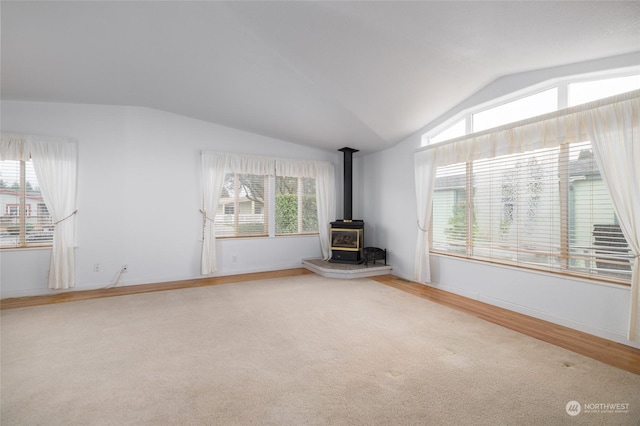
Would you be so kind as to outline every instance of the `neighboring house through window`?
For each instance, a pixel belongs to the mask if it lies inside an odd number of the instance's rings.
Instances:
[[[51,216],[43,200],[40,190],[38,181],[34,171],[32,161],[20,161],[6,160],[0,162],[0,211],[4,212],[0,220],[0,248],[15,248],[35,246],[51,245],[53,238],[53,225]]]
[[[268,236],[268,228],[269,222],[268,209],[263,208],[269,203],[269,186],[270,176],[234,173],[226,173],[225,179],[219,204],[215,219],[216,236],[221,237],[231,237]]]

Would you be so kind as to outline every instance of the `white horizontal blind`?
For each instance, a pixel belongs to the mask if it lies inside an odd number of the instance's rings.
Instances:
[[[11,248],[48,245],[52,245],[54,224],[42,196],[37,178],[31,160],[25,161],[6,160],[0,162],[0,247]]]
[[[467,201],[466,190],[466,163],[460,163],[448,166],[438,167],[433,198],[432,225],[432,250],[437,251],[443,251],[451,253],[465,255],[467,251],[467,234],[466,205]]]
[[[508,155],[474,162],[472,175],[474,216],[473,243],[473,256],[478,258],[546,269],[560,269],[561,243],[558,167],[559,153],[557,149],[541,149],[514,155]]]
[[[564,273],[592,276],[625,282],[630,281],[629,250],[618,226],[612,205],[594,159],[590,142],[581,142],[480,160],[438,168],[433,205],[432,251],[440,251],[482,260]]]
[[[275,222],[276,228],[276,235],[287,235],[317,233],[318,227],[315,180],[314,178],[290,177],[276,176],[276,203],[275,210],[276,218]]]
[[[266,175],[243,174],[237,173],[227,173],[215,218],[215,227],[216,237],[230,237],[268,236],[268,227],[269,221],[268,217],[269,181],[270,177]]]

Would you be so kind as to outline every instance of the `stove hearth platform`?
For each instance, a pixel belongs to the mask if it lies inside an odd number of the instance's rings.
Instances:
[[[370,264],[367,267],[363,264],[354,264],[334,263],[319,258],[315,259],[303,259],[302,263],[305,268],[324,277],[328,278],[347,279],[364,278],[390,274],[392,269],[391,265]]]

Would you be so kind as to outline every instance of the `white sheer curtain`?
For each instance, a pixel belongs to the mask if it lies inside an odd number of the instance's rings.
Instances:
[[[201,257],[201,275],[207,275],[217,271],[217,259],[215,237],[214,221],[217,208],[222,191],[227,167],[227,156],[213,153],[201,152],[202,198],[203,207],[201,211],[203,219],[202,226],[202,237],[203,241]]]
[[[605,106],[593,110],[586,117],[591,138],[594,154],[604,182],[609,191],[620,226],[630,248],[635,256],[632,271],[628,340],[640,342],[640,261],[639,257],[640,253],[640,99],[637,98],[629,101]]]
[[[25,161],[32,160],[35,172],[39,182],[43,199],[55,225],[50,263],[48,282],[49,288],[56,289],[67,289],[75,286],[75,256],[74,252],[77,181],[77,141],[69,139],[44,137],[12,134],[14,135],[2,135],[0,146],[0,159]]]
[[[273,176],[275,169],[275,162],[273,158],[249,156],[237,154],[209,152],[203,151],[201,155],[202,200],[203,205],[201,211],[203,220],[202,225],[203,241],[201,257],[201,275],[208,275],[217,271],[217,256],[214,221],[225,178],[225,173],[235,173]]]
[[[317,174],[317,168],[318,162],[306,160],[284,159],[277,159],[275,164],[276,170],[276,175],[278,176],[315,178]]]
[[[415,265],[414,263],[416,281],[426,283],[431,281],[429,254],[429,228],[431,220],[432,210],[432,201],[434,190],[436,175],[436,164],[437,152],[434,150],[418,152],[415,157],[415,179],[417,206],[417,218],[418,234],[416,246]]]
[[[271,176],[275,174],[275,169],[276,159],[268,157],[251,156],[240,154],[233,154],[227,153],[223,155],[227,156],[227,172],[233,173],[248,174]]]
[[[322,253],[324,260],[329,260],[331,256],[330,243],[330,222],[335,221],[336,217],[335,175],[334,165],[331,163],[319,163],[316,167],[316,199],[318,219],[318,225],[319,237]]]
[[[276,159],[276,176],[304,177],[315,178],[316,186],[316,200],[318,223],[319,239],[323,257],[326,261],[331,257],[330,246],[330,222],[335,220],[336,211],[335,194],[335,171],[332,163],[326,162],[286,159]]]

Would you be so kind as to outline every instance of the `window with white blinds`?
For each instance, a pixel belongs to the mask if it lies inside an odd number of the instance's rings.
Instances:
[[[37,177],[31,160],[25,161],[5,160],[0,162],[0,248],[14,248],[38,246],[51,246],[53,239],[54,225],[41,193]]]
[[[580,142],[515,154],[502,156],[438,168],[433,199],[432,236],[431,248],[433,252],[443,252],[475,259],[572,274],[590,276],[628,283],[631,275],[631,259],[630,250],[618,225],[612,204],[594,158],[590,142]]]
[[[215,232],[218,237],[235,237],[268,236],[269,216],[269,176],[261,175],[234,173],[227,173],[215,217]]]
[[[315,178],[291,177],[276,176],[276,192],[275,219],[276,235],[292,235],[299,234],[318,233]]]

